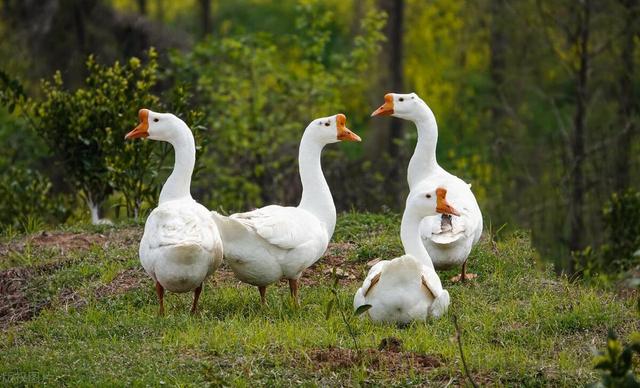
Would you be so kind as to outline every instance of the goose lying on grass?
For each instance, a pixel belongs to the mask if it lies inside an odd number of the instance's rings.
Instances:
[[[425,187],[441,186],[451,193],[449,201],[458,211],[460,215],[454,216],[444,214],[425,217],[420,228],[423,242],[437,269],[445,269],[455,266],[462,265],[461,274],[453,278],[452,282],[475,278],[475,274],[466,273],[467,260],[473,246],[479,241],[483,226],[482,215],[476,199],[468,184],[456,176],[448,172],[438,165],[436,158],[436,150],[438,130],[434,114],[424,101],[414,93],[406,94],[389,93],[385,95],[385,103],[372,113],[372,117],[389,115],[414,122],[417,128],[418,140],[414,153],[409,163],[407,177],[410,191],[421,190]]]
[[[194,138],[190,129],[185,123],[173,114],[152,112],[146,108],[139,111],[140,124],[125,136],[126,139],[143,138],[165,141],[173,146],[175,153],[174,169],[161,190],[158,207],[153,210],[147,219],[139,250],[140,258],[143,267],[155,283],[160,306],[159,314],[164,315],[163,297],[165,289],[174,292],[195,292],[191,312],[195,313],[204,280],[215,271],[222,261],[223,247],[218,229],[208,209],[196,202],[190,194],[190,184],[195,162],[196,152]]]
[[[342,113],[333,116],[316,119],[308,125],[301,139],[299,151],[299,169],[303,190],[300,204],[296,207],[288,207],[271,205],[248,212],[234,214],[228,217],[212,212],[220,230],[225,248],[225,259],[239,280],[258,287],[263,305],[267,286],[283,278],[288,279],[291,293],[295,303],[298,304],[298,280],[304,270],[317,261],[325,251],[333,234],[336,221],[336,210],[330,190],[321,168],[321,152],[325,145],[341,141],[360,141],[360,137],[345,127],[346,119]]]
[[[450,301],[448,291],[444,290],[426,249],[421,240],[419,229],[422,218],[439,214],[457,214],[456,210],[449,205],[446,199],[446,190],[442,188],[428,191],[413,191],[407,199],[401,225],[401,238],[405,255],[394,259],[379,262],[371,268],[361,287],[354,296],[354,309],[364,305],[371,305],[367,313],[374,322],[395,323],[406,324],[412,321],[425,320],[429,315],[437,318],[445,313]]]

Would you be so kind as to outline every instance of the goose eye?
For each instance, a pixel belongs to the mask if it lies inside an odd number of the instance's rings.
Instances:
[[[404,101],[404,98],[400,97],[402,98],[399,98],[399,101],[402,102]]]
[[[426,194],[426,198],[431,198],[432,197],[431,194]]]
[[[325,125],[325,126],[329,127],[327,126],[330,126],[330,123],[328,122],[326,122]]]
[[[153,120],[154,122],[158,122],[160,120],[158,118],[154,118]]]

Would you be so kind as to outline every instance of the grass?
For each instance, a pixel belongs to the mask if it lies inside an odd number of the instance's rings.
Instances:
[[[285,283],[268,288],[268,307],[259,306],[257,289],[236,282],[227,270],[220,270],[205,287],[198,317],[188,315],[192,295],[169,294],[166,299],[167,317],[157,318],[157,304],[151,281],[138,269],[137,244],[142,227],[134,225],[99,229],[71,228],[41,236],[13,237],[0,244],[0,267],[4,274],[22,274],[18,287],[25,305],[33,308],[32,319],[5,325],[0,337],[0,385],[180,385],[246,386],[253,385],[426,385],[466,384],[450,317],[406,327],[376,326],[364,319],[350,318],[363,354],[355,355],[353,341],[337,310],[325,320],[326,305],[333,297],[330,269],[337,266],[358,279],[341,278],[336,309],[343,309],[351,317],[351,299],[367,270],[366,262],[375,257],[392,258],[400,253],[397,214],[341,214],[334,238],[336,244],[318,265],[305,273],[299,310],[291,305]],[[623,339],[639,326],[633,307],[635,299],[572,282],[540,266],[526,236],[515,235],[496,244],[482,242],[472,253],[471,269],[480,275],[478,280],[462,286],[448,282],[454,271],[440,274],[453,299],[450,312],[458,317],[471,374],[479,384],[576,386],[598,379],[591,365],[592,347],[603,347],[608,326],[616,329]],[[389,351],[374,351],[385,337],[400,338],[404,352],[393,360]],[[427,367],[416,364],[419,356],[430,356],[437,364]]]

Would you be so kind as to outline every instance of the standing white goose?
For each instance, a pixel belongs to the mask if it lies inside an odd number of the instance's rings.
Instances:
[[[155,283],[160,306],[159,314],[164,315],[164,289],[174,292],[183,292],[194,291],[194,297],[191,313],[195,313],[204,280],[215,271],[222,261],[223,247],[218,229],[208,209],[195,201],[190,194],[190,184],[195,162],[196,152],[194,138],[190,129],[185,123],[173,114],[153,112],[147,109],[140,109],[139,114],[140,124],[125,136],[126,139],[148,137],[148,139],[166,141],[173,146],[175,153],[174,169],[161,190],[158,207],[153,210],[147,219],[139,250],[140,258],[143,267]]]
[[[267,286],[283,278],[288,279],[292,297],[297,304],[298,280],[302,272],[318,260],[325,251],[333,234],[336,220],[336,211],[332,196],[321,167],[321,152],[325,145],[341,141],[360,141],[360,137],[345,127],[346,118],[342,113],[333,116],[316,119],[308,125],[301,139],[299,151],[299,169],[303,190],[300,204],[296,207],[285,207],[277,205],[271,205],[248,212],[234,214],[228,217],[212,212],[220,230],[225,248],[225,259],[239,280],[258,287],[263,305]]]
[[[449,205],[446,199],[446,190],[441,188],[424,191],[412,191],[407,199],[401,225],[401,238],[405,255],[391,260],[381,261],[371,268],[362,286],[356,293],[354,299],[354,308],[367,304],[372,306],[367,313],[374,322],[400,323],[405,324],[415,320],[424,320],[430,315],[437,318],[446,312],[450,301],[448,292],[443,289],[441,282],[433,267],[428,253],[421,240],[419,228],[423,217],[441,214],[457,214],[456,210]]]
[[[434,114],[425,102],[414,93],[406,94],[389,93],[385,95],[385,103],[372,113],[372,117],[388,115],[412,121],[417,126],[418,140],[414,153],[409,163],[407,177],[410,191],[419,190],[424,187],[435,185],[445,187],[451,194],[448,201],[459,211],[460,216],[441,215],[425,217],[421,225],[421,234],[423,241],[436,269],[445,269],[462,264],[461,274],[453,278],[452,281],[464,280],[476,277],[476,275],[466,272],[467,260],[473,246],[479,241],[483,226],[482,215],[476,199],[467,183],[440,167],[436,159],[436,150],[438,130]]]

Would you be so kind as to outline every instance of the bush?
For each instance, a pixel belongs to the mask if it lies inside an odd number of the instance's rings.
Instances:
[[[58,164],[64,171],[64,177],[68,184],[77,190],[91,210],[93,223],[99,222],[101,209],[107,198],[115,191],[120,192],[115,205],[116,209],[124,208],[128,217],[138,218],[144,204],[155,204],[164,177],[161,171],[170,161],[171,146],[163,143],[142,141],[133,142],[124,140],[124,135],[137,124],[137,110],[144,107],[160,111],[170,110],[192,125],[198,139],[202,115],[199,111],[188,109],[191,96],[184,84],[179,83],[167,93],[167,103],[162,103],[161,98],[152,92],[161,75],[158,67],[156,50],[150,49],[146,64],[136,57],[129,59],[126,64],[115,63],[111,66],[100,65],[93,56],[89,57],[86,64],[88,74],[84,87],[71,92],[65,88],[61,74],[57,71],[52,82],[42,82],[44,101],[32,103],[36,129],[46,141]]]
[[[28,224],[36,220],[40,222],[63,219],[68,213],[59,197],[51,195],[51,183],[48,178],[36,171],[17,167],[9,167],[0,177],[0,231],[10,228],[15,228],[19,230],[25,230]]]
[[[91,210],[93,223],[99,221],[101,206],[117,186],[123,191],[127,209],[130,216],[139,206],[139,201],[153,192],[153,186],[141,179],[147,170],[152,147],[145,142],[123,142],[127,128],[134,127],[137,109],[142,106],[156,106],[159,99],[149,92],[157,80],[156,53],[151,49],[147,65],[143,66],[138,58],[131,58],[127,64],[121,66],[117,61],[112,67],[100,66],[92,55],[86,62],[87,72],[86,87],[71,91],[66,90],[60,71],[55,74],[52,82],[45,81],[42,85],[44,100],[33,105],[36,129],[43,137],[56,157],[58,164],[64,171],[64,177],[68,184],[77,190]]]
[[[633,254],[640,249],[640,192],[630,189],[622,193],[614,193],[606,204],[603,210],[603,218],[605,225],[607,238],[606,242],[601,249],[601,255],[605,268],[609,268],[611,272],[620,272],[638,264],[639,258]]]
[[[304,2],[298,9],[300,16],[296,22],[297,34],[276,36],[260,33],[207,40],[198,44],[190,54],[177,53],[171,56],[175,79],[195,86],[196,103],[207,109],[206,116],[216,144],[203,158],[207,168],[197,179],[206,182],[207,204],[232,209],[242,209],[271,202],[292,203],[299,199],[300,191],[297,166],[297,149],[303,130],[312,119],[337,113],[365,102],[362,96],[366,86],[361,75],[366,71],[382,37],[379,31],[383,23],[382,15],[370,12],[362,21],[361,33],[353,39],[351,50],[347,53],[332,50],[328,25],[337,22],[337,16],[316,2]],[[337,150],[331,153],[332,159],[345,161],[340,168],[346,168],[346,154]],[[325,168],[327,178],[331,181],[332,170]]]

